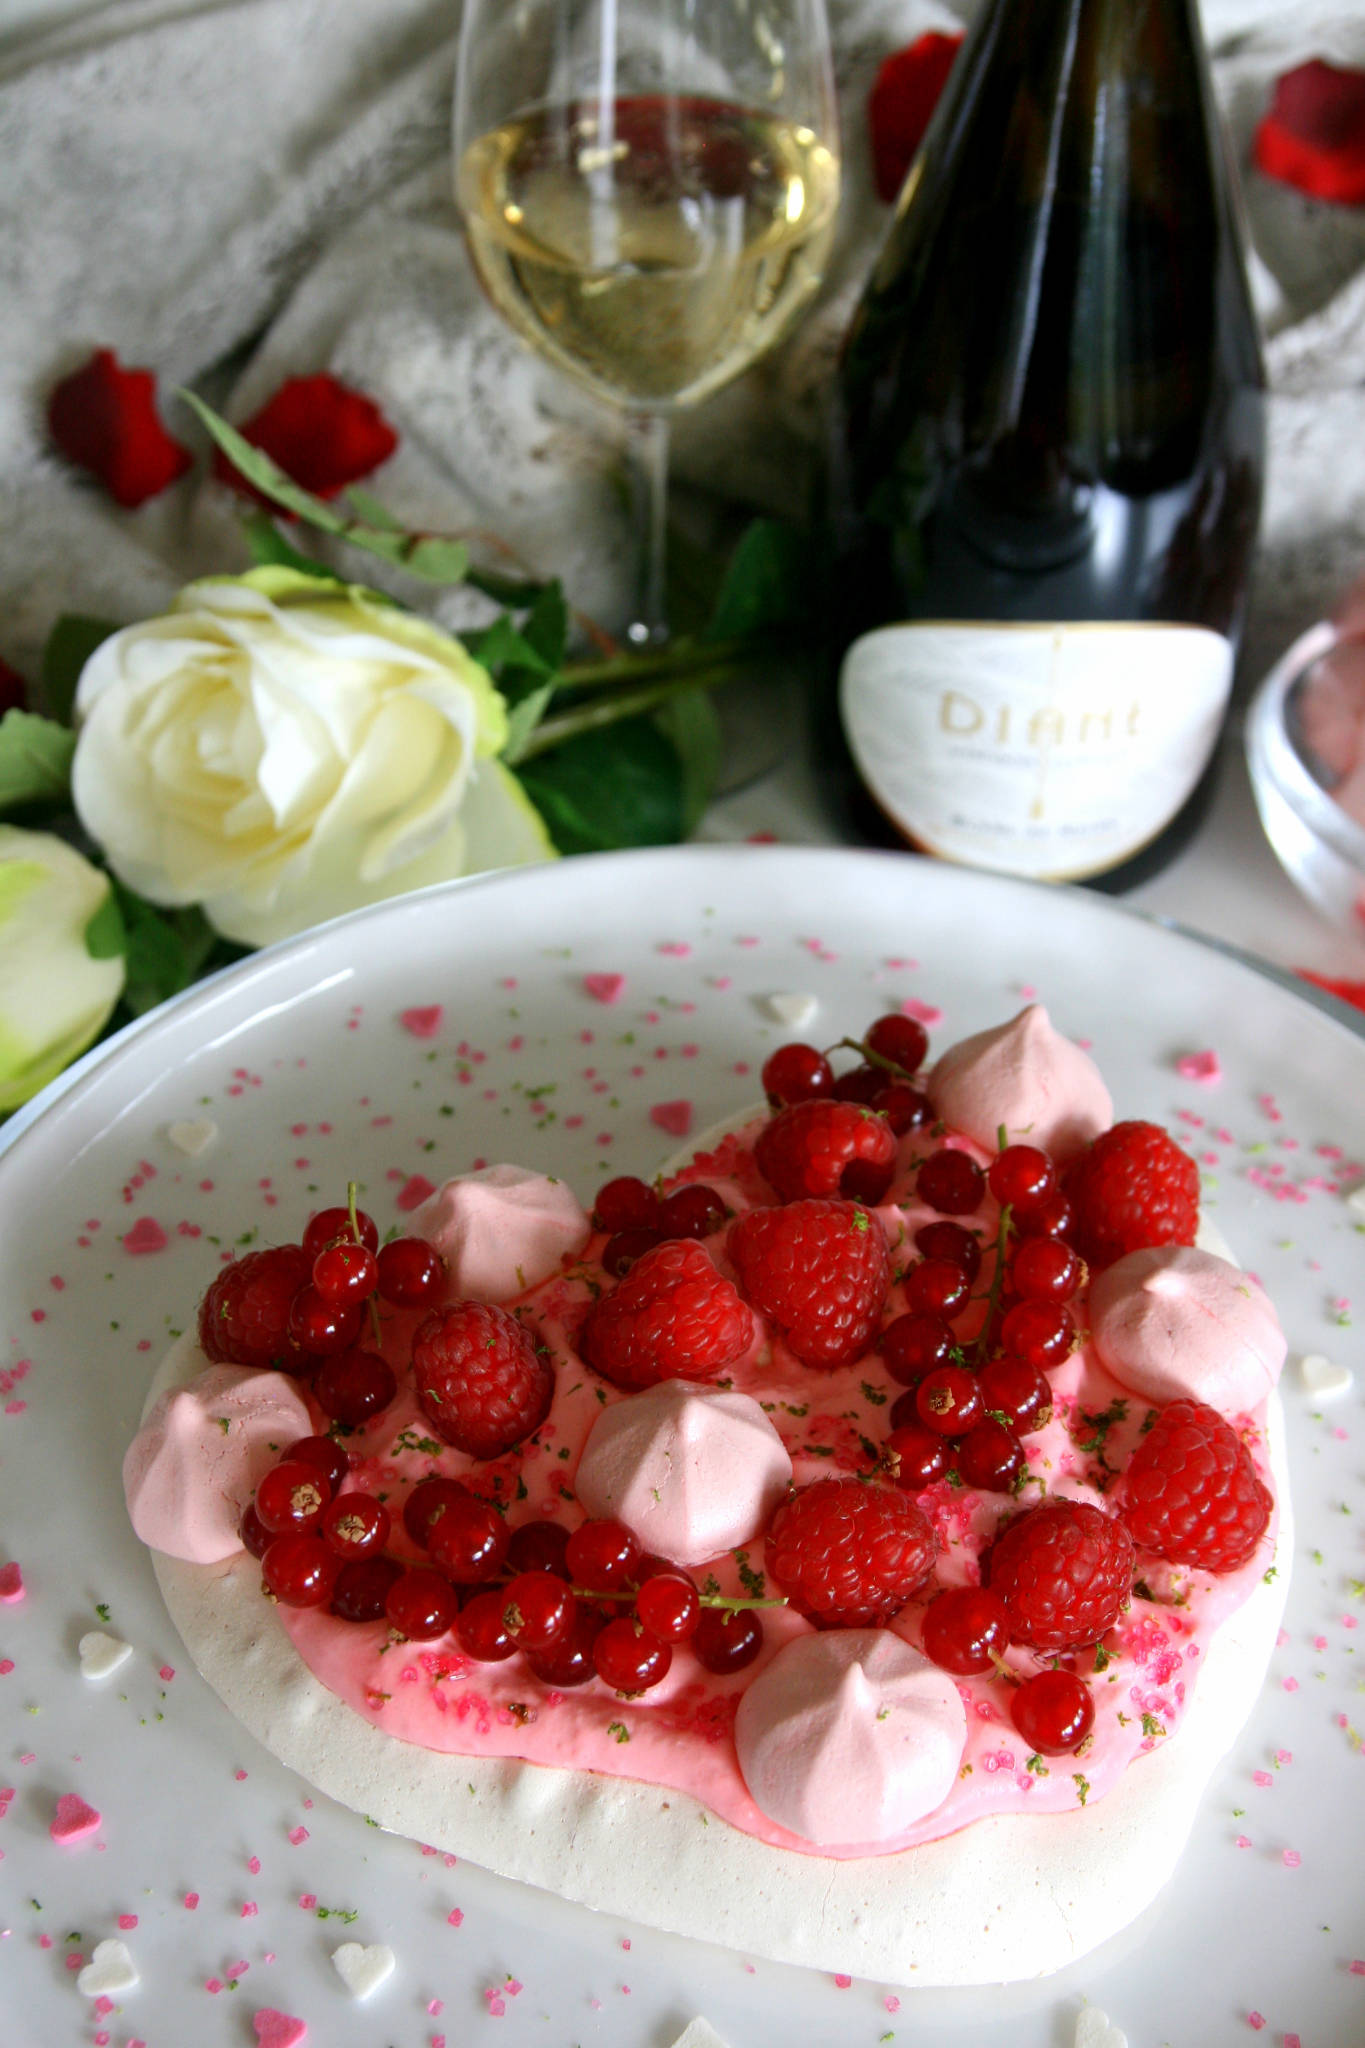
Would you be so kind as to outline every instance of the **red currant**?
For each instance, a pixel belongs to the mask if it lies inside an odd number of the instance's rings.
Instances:
[[[569,1634],[578,1604],[568,1585],[563,1581],[545,1572],[529,1571],[516,1575],[503,1590],[503,1621],[508,1633],[521,1650],[547,1651]]]
[[[261,1559],[262,1576],[265,1587],[281,1604],[300,1607],[325,1605],[331,1598],[340,1563],[315,1534],[295,1530],[276,1535]]]
[[[662,1241],[659,1231],[652,1227],[639,1227],[619,1231],[609,1239],[602,1252],[602,1264],[605,1271],[614,1278],[621,1278],[638,1259]]]
[[[1001,1415],[1018,1434],[1043,1429],[1051,1419],[1053,1401],[1051,1385],[1042,1371],[1025,1360],[1007,1354],[990,1360],[981,1370],[978,1379],[987,1412]]]
[[[274,1534],[315,1528],[331,1496],[331,1484],[317,1466],[303,1460],[285,1459],[264,1474],[256,1490],[256,1513],[263,1526]]]
[[[871,1106],[888,1121],[894,1134],[899,1137],[922,1126],[931,1119],[932,1110],[927,1096],[907,1082],[893,1081],[886,1083],[874,1097]]]
[[[706,1669],[718,1675],[726,1675],[745,1668],[757,1657],[763,1645],[764,1633],[760,1616],[750,1609],[704,1608],[690,1646],[699,1663]]]
[[[573,1581],[593,1591],[624,1590],[632,1581],[641,1553],[639,1541],[625,1525],[609,1517],[585,1522],[568,1537],[566,1560]]]
[[[1002,1206],[1036,1205],[1056,1188],[1055,1172],[1049,1156],[1038,1148],[1024,1144],[1006,1146],[992,1161],[987,1170],[987,1180],[991,1193]]]
[[[928,1050],[929,1040],[925,1026],[915,1019],[900,1013],[888,1013],[875,1020],[864,1035],[864,1042],[869,1050],[901,1069],[908,1076],[914,1076],[922,1066]]]
[[[986,1410],[976,1375],[963,1366],[950,1366],[935,1369],[921,1381],[915,1393],[916,1412],[923,1426],[945,1437],[961,1437],[985,1418]]]
[[[403,1508],[403,1525],[410,1539],[421,1549],[428,1549],[431,1529],[452,1504],[471,1498],[470,1491],[460,1480],[432,1474],[418,1483],[408,1495]]]
[[[1010,1641],[1008,1613],[1002,1600],[984,1587],[959,1587],[943,1591],[932,1600],[924,1614],[922,1637],[924,1653],[938,1666],[958,1676],[979,1675],[991,1669],[995,1659],[1003,1654]]]
[[[545,1685],[557,1688],[572,1687],[586,1683],[596,1676],[593,1654],[593,1645],[608,1617],[598,1609],[597,1602],[578,1603],[571,1627],[565,1636],[544,1652],[526,1651],[526,1661],[531,1670]],[[476,1594],[475,1601],[486,1596]]]
[[[593,1658],[597,1675],[618,1694],[632,1695],[643,1692],[660,1683],[667,1674],[672,1660],[672,1651],[669,1645],[650,1634],[635,1620],[622,1616],[607,1622],[593,1642]]]
[[[897,1461],[894,1470],[895,1484],[902,1490],[915,1495],[944,1476],[948,1468],[948,1453],[945,1438],[938,1432],[926,1429],[916,1420],[913,1424],[894,1427],[886,1439],[885,1451]]]
[[[398,1634],[413,1640],[430,1640],[445,1634],[454,1624],[459,1611],[459,1598],[454,1588],[442,1574],[429,1566],[417,1565],[404,1570],[392,1584],[386,1596],[385,1611],[389,1623]]]
[[[342,1559],[349,1560],[382,1550],[390,1534],[391,1518],[385,1505],[370,1494],[356,1490],[333,1499],[322,1512],[321,1533],[324,1543]]]
[[[267,1529],[257,1513],[254,1502],[249,1502],[243,1513],[239,1528],[244,1547],[253,1558],[260,1560],[274,1539],[276,1533]]]
[[[342,1564],[334,1586],[330,1605],[332,1613],[348,1623],[371,1623],[385,1618],[387,1597],[392,1586],[403,1574],[403,1566],[396,1560],[385,1555],[370,1555]]]
[[[292,1460],[300,1460],[315,1465],[329,1479],[333,1493],[339,1492],[350,1471],[350,1460],[343,1446],[331,1437],[315,1435],[302,1438],[287,1447],[283,1457]]]
[[[1015,1205],[1011,1220],[1014,1229],[1020,1237],[1049,1236],[1064,1238],[1069,1236],[1074,1226],[1074,1214],[1068,1197],[1058,1188],[1033,1203]]]
[[[595,1202],[593,1220],[598,1229],[613,1234],[628,1230],[657,1228],[660,1201],[655,1189],[634,1176],[620,1176],[606,1183],[599,1192]]]
[[[289,1314],[289,1334],[300,1350],[314,1358],[330,1356],[350,1348],[359,1336],[363,1311],[360,1305],[331,1303],[311,1284],[301,1289],[291,1303]]]
[[[906,1387],[916,1386],[926,1373],[951,1363],[957,1343],[950,1326],[940,1315],[908,1314],[897,1318],[881,1333],[878,1346],[886,1370],[893,1380]]]
[[[905,1279],[904,1290],[907,1307],[913,1313],[952,1318],[968,1301],[970,1282],[962,1267],[946,1259],[926,1258],[910,1269]]]
[[[507,1556],[508,1567],[515,1572],[540,1572],[568,1578],[566,1552],[569,1531],[561,1525],[545,1520],[534,1520],[520,1526],[511,1532]]]
[[[982,1255],[979,1238],[964,1226],[945,1218],[921,1226],[915,1233],[915,1245],[924,1257],[949,1260],[963,1269],[969,1282],[975,1282],[980,1270]]]
[[[723,1201],[715,1190],[701,1183],[692,1183],[679,1188],[662,1200],[659,1210],[659,1231],[664,1238],[673,1239],[686,1237],[700,1240],[712,1235],[723,1227],[729,1214]]]
[[[649,1633],[662,1641],[675,1642],[686,1640],[695,1634],[702,1614],[696,1585],[689,1575],[679,1569],[654,1574],[639,1586],[635,1602],[638,1619]]]
[[[946,1148],[927,1155],[920,1165],[916,1183],[916,1192],[922,1201],[942,1214],[952,1216],[974,1212],[980,1206],[986,1187],[985,1174],[965,1152]]]
[[[428,1548],[435,1563],[459,1585],[483,1585],[500,1574],[505,1563],[509,1539],[503,1519],[491,1504],[471,1494],[449,1503],[442,1514],[428,1523]]]
[[[888,1426],[891,1432],[906,1428],[921,1429],[917,1406],[918,1381],[905,1389],[894,1401],[888,1413]]]
[[[1070,1355],[1075,1343],[1075,1327],[1066,1305],[1051,1302],[1025,1300],[1011,1308],[1001,1323],[1000,1340],[1005,1352],[1024,1359],[1042,1369],[1059,1364]]]
[[[507,1630],[504,1613],[506,1603],[503,1589],[490,1588],[476,1593],[465,1602],[455,1623],[457,1640],[468,1655],[480,1662],[502,1661],[516,1653],[516,1644]]]
[[[1014,1727],[1033,1751],[1045,1755],[1055,1755],[1074,1750],[1094,1726],[1095,1705],[1089,1688],[1077,1674],[1060,1668],[1046,1670],[1025,1681],[1011,1696],[1010,1707]]]
[[[967,1432],[956,1446],[955,1463],[964,1484],[984,1491],[1008,1492],[1025,1469],[1026,1461],[1023,1447],[1013,1430],[987,1414],[985,1419]]]
[[[311,1263],[329,1245],[342,1241],[355,1242],[349,1208],[334,1206],[318,1212],[312,1217],[303,1235],[303,1249]],[[378,1250],[378,1230],[373,1220],[362,1210],[357,1210],[356,1219],[361,1243],[373,1253]]]
[[[1050,1237],[1026,1237],[1016,1245],[1009,1263],[1009,1280],[1014,1291],[1021,1299],[1064,1302],[1073,1298],[1084,1283],[1087,1270],[1079,1255],[1063,1240]]]
[[[878,1097],[888,1085],[888,1076],[885,1070],[869,1064],[863,1064],[846,1071],[834,1081],[832,1092],[835,1099],[859,1104],[865,1107],[872,1107]]]
[[[775,1108],[788,1106],[796,1102],[831,1095],[835,1079],[827,1057],[815,1048],[805,1044],[793,1042],[777,1048],[762,1066],[761,1079],[768,1103]]]
[[[374,1292],[378,1282],[378,1262],[375,1254],[362,1244],[344,1241],[325,1247],[315,1260],[312,1271],[312,1285],[325,1300],[340,1305],[363,1302]]]
[[[383,1411],[393,1400],[397,1391],[396,1378],[386,1361],[376,1353],[357,1349],[324,1359],[315,1378],[313,1390],[319,1405],[333,1420],[354,1428],[361,1427]]]
[[[433,1246],[417,1237],[401,1237],[391,1241],[380,1250],[377,1261],[378,1292],[386,1302],[399,1307],[422,1307],[432,1305],[441,1294],[445,1278],[445,1264]]]

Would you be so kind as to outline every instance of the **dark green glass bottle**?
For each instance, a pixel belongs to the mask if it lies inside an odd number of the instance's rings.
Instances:
[[[832,641],[843,733],[863,786],[903,840],[953,859],[1035,877],[1120,879],[1173,844],[1224,721],[1259,514],[1264,460],[1264,381],[1227,164],[1194,0],[988,0],[953,69],[845,344],[833,393],[828,484]]]

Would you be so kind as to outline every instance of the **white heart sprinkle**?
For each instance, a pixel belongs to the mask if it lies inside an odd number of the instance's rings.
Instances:
[[[1087,2006],[1080,2013],[1077,2020],[1074,2048],[1128,2048],[1127,2037],[1121,2030],[1111,2024],[1106,2014],[1099,2008]]]
[[[131,1645],[102,1631],[89,1631],[81,1637],[77,1646],[82,1674],[87,1679],[98,1680],[108,1677],[133,1655]]]
[[[792,992],[776,992],[761,999],[762,1005],[775,1020],[788,1028],[802,1029],[813,1020],[819,1009],[818,999],[808,993]]]
[[[1365,1220],[1365,1181],[1362,1181],[1349,1191],[1345,1198],[1345,1203],[1349,1212],[1358,1219]]]
[[[136,1987],[140,1980],[138,1971],[129,1950],[121,1940],[111,1938],[102,1941],[96,1946],[91,1960],[77,1975],[76,1984],[79,1991],[88,1998],[115,1997]]]
[[[332,1953],[334,1966],[350,1994],[358,2000],[366,1999],[384,1983],[396,1968],[396,1957],[392,1949],[384,1944],[364,1945],[357,1942],[347,1942]]]
[[[218,1125],[210,1118],[198,1118],[174,1122],[167,1127],[166,1136],[171,1145],[191,1158],[199,1157],[218,1137]]]
[[[1301,1381],[1306,1391],[1319,1400],[1332,1400],[1348,1394],[1354,1383],[1354,1376],[1349,1368],[1321,1354],[1309,1354],[1300,1357],[1298,1369]]]
[[[725,2041],[702,2016],[697,2016],[686,2028],[673,2044],[671,2048],[727,2048]]]

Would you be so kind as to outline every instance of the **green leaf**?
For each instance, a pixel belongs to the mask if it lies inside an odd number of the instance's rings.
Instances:
[[[514,766],[519,760],[532,733],[544,715],[552,699],[555,685],[551,680],[531,689],[509,706],[507,739],[502,750],[502,758],[507,765]]]
[[[127,976],[121,1008],[136,1017],[188,987],[209,968],[242,956],[242,950],[223,943],[198,908],[162,909],[114,881],[117,904],[127,936],[126,959]]]
[[[92,959],[99,960],[119,957],[127,952],[127,936],[115,889],[111,888],[100,906],[86,924],[84,935],[87,951]]]
[[[471,655],[492,673],[502,689],[507,671],[528,670],[533,677],[543,678],[552,674],[556,664],[546,659],[517,626],[509,614],[504,614],[468,645]]]
[[[569,611],[560,582],[556,580],[543,587],[532,604],[522,628],[524,639],[538,654],[548,669],[557,670],[562,666],[565,656],[569,622]]]
[[[714,790],[721,757],[721,729],[714,702],[709,693],[701,690],[680,693],[663,704],[654,716],[678,753],[682,775],[683,836],[688,836],[698,825]]]
[[[0,722],[0,813],[30,804],[61,802],[69,799],[71,762],[75,751],[75,736],[68,727],[46,718],[16,709],[7,712]]]
[[[381,501],[358,485],[351,485],[345,494],[348,503],[353,506],[360,519],[368,525],[400,534],[403,530],[401,523]]]
[[[250,514],[243,522],[244,534],[253,563],[258,566],[285,566],[302,573],[335,582],[334,572],[323,563],[300,552],[281,534],[274,520],[266,512],[258,510]]]
[[[42,657],[40,688],[43,707],[49,717],[65,725],[71,725],[75,693],[82,669],[97,647],[120,628],[114,623],[77,614],[60,615],[51,630]]]
[[[816,584],[809,540],[800,531],[779,521],[762,519],[753,521],[743,532],[727,567],[713,615],[703,637],[708,640],[720,640],[797,624],[809,617]]]
[[[539,808],[560,851],[566,854],[623,847],[672,843],[683,836],[685,821],[682,765],[676,748],[653,717],[636,717],[602,730],[582,733],[540,756],[518,772],[533,802]]]

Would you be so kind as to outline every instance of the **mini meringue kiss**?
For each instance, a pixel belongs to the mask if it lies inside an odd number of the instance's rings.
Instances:
[[[647,1550],[684,1566],[698,1565],[751,1540],[761,1530],[791,1481],[792,1464],[780,1437],[758,1403],[744,1394],[672,1379],[632,1395],[606,1408],[595,1422],[583,1449],[574,1483],[579,1502],[590,1517],[615,1517],[631,1529]]]
[[[553,1275],[565,1258],[577,1255],[591,1234],[588,1217],[566,1182],[513,1165],[499,1164],[447,1181],[413,1213],[411,1228],[439,1251],[447,1267],[446,1301],[468,1299],[502,1304]]]
[[[1032,1003],[1007,1024],[970,1036],[946,1050],[931,1070],[924,1087],[939,1118],[990,1151],[996,1150],[1002,1125],[1011,1141],[1028,1143],[1048,1153],[1058,1164],[1065,1164],[1114,1122],[1112,1100],[1097,1067],[1087,1054],[1052,1028],[1046,1008]]]
[[[1258,1283],[1234,1263],[1195,1248],[1165,1246],[1134,1251],[1114,1263],[1093,1281],[1090,1298],[1091,1337],[1095,1352],[1114,1378],[1130,1391],[1160,1404],[1187,1397],[1203,1402],[1225,1416],[1240,1415],[1264,1401],[1277,1382],[1286,1357],[1287,1342],[1274,1307]]]
[[[940,1805],[953,1787],[966,1745],[966,1713],[954,1679],[887,1629],[839,1629],[800,1636],[785,1644],[742,1696],[735,1725],[738,1761],[751,1797],[768,1817],[798,1836],[820,1845],[873,1844],[895,1839]]]

